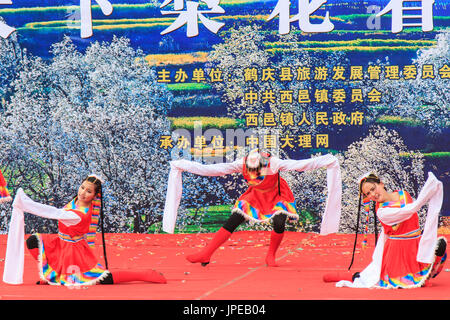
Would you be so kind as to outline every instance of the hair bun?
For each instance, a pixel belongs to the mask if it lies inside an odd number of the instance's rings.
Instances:
[[[361,184],[362,183],[364,179],[366,179],[370,177],[370,178],[374,178],[379,179],[377,175],[372,172],[366,172],[366,173],[358,178],[358,184]]]
[[[86,178],[94,178],[98,180],[103,184],[104,183],[103,179],[99,176],[95,174],[91,174]]]

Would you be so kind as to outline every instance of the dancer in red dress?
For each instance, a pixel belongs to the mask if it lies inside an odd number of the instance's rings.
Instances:
[[[187,256],[188,261],[205,265],[209,263],[212,255],[231,235],[238,226],[245,221],[260,222],[273,222],[273,230],[271,234],[269,249],[265,261],[268,266],[277,266],[275,259],[276,252],[284,236],[285,224],[286,219],[298,219],[294,196],[286,181],[280,177],[280,171],[296,170],[300,171],[327,168],[328,192],[327,206],[323,215],[321,234],[337,232],[339,224],[341,205],[341,179],[338,159],[331,155],[302,160],[283,160],[254,150],[246,157],[231,163],[204,165],[195,162],[183,160],[172,161],[162,229],[167,232],[173,232],[176,217],[176,213],[181,197],[181,172],[186,171],[200,175],[209,176],[217,176],[238,172],[242,173],[249,187],[247,191],[239,197],[232,209],[230,217],[214,236],[211,242],[200,252]]]
[[[446,259],[446,238],[437,236],[438,215],[442,202],[442,183],[431,173],[417,200],[413,200],[409,193],[403,190],[388,192],[383,183],[377,176],[371,173],[361,178],[359,186],[361,194],[369,200],[376,202],[375,210],[383,228],[383,232],[377,244],[373,257],[372,263],[363,271],[353,276],[353,281],[344,280],[337,283],[337,286],[395,288],[412,288],[424,286],[427,281],[437,276],[442,269]],[[419,225],[419,218],[417,212],[425,203],[430,204],[423,234]]]
[[[53,207],[37,203],[32,200],[20,189],[18,190],[13,203],[13,211],[8,238],[4,277],[5,282],[15,284],[22,283],[23,267],[23,239],[23,211],[39,216],[58,220],[58,234],[45,234],[37,233],[30,236],[26,241],[27,248],[31,254],[38,262],[40,282],[56,285],[78,285],[109,284],[133,281],[143,281],[161,283],[166,283],[164,276],[155,270],[146,270],[141,272],[124,270],[110,271],[106,267],[99,263],[94,251],[96,232],[99,219],[102,214],[102,202],[101,181],[95,174],[86,178],[79,187],[77,196],[62,209],[58,209]]]
[[[11,197],[7,188],[7,184],[5,179],[0,169],[0,203],[5,203],[11,201],[12,201],[12,197]]]

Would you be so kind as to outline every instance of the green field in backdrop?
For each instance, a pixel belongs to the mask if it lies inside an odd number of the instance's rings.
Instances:
[[[176,228],[174,233],[213,233],[217,231],[230,216],[233,205],[217,205],[215,206],[211,206],[197,210],[193,209],[189,209],[189,216],[184,226]],[[286,231],[311,231],[317,223],[318,219],[315,215],[305,210],[299,210],[299,220],[286,223]],[[148,233],[161,233],[162,223],[160,222],[153,225],[148,229]],[[248,222],[246,222],[239,226],[237,230],[254,230],[255,226]],[[265,227],[271,230],[271,224],[263,223],[265,224],[259,224],[260,229]]]

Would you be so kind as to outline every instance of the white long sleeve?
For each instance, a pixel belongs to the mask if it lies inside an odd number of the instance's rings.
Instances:
[[[339,165],[337,158],[330,154],[325,155],[313,158],[307,159],[298,160],[290,159],[283,160],[276,157],[272,157],[270,162],[272,170],[275,172],[280,171],[300,171],[313,170],[325,167],[334,166]]]
[[[81,218],[73,212],[55,208],[54,207],[38,203],[32,200],[19,188],[13,202],[13,209],[8,232],[7,245],[3,277],[3,282],[11,284],[19,284],[23,283],[24,251],[24,211],[41,217],[58,220],[68,226],[78,224],[81,220]]]
[[[411,215],[420,210],[421,207],[434,195],[435,195],[439,187],[442,183],[435,177],[433,173],[429,172],[427,181],[422,188],[416,200],[409,204],[408,204],[401,208],[381,207],[377,210],[377,215],[381,222],[391,226],[399,223],[408,219]]]
[[[243,159],[239,159],[231,163],[210,164],[206,165],[191,161],[183,160],[177,160],[169,162],[171,168],[169,174],[165,205],[163,219],[163,231],[170,233],[174,233],[178,209],[181,200],[182,192],[182,172],[184,171],[203,176],[221,176],[238,172],[242,172],[243,164]]]
[[[8,233],[3,278],[3,282],[10,284],[23,284],[24,257],[24,216],[23,211],[13,207]]]
[[[322,220],[320,232],[321,235],[325,235],[338,232],[341,213],[342,188],[341,173],[338,159],[330,154],[314,158],[299,160],[282,160],[275,157],[271,158],[271,170],[275,171],[298,171],[315,170],[321,168],[327,168],[327,188],[328,190],[325,210],[322,216]]]
[[[438,219],[443,200],[443,186],[442,182],[438,180],[432,172],[429,172],[427,180],[420,192],[416,200],[412,203],[406,205],[402,208],[392,208],[386,207],[377,209],[377,215],[382,222],[388,225],[393,225],[404,221],[426,204],[428,203],[428,210],[425,225],[419,245],[417,257],[417,261],[425,263],[432,263],[434,259],[434,252],[437,239]]]
[[[55,208],[55,207],[39,203],[34,201],[25,194],[22,188],[19,188],[16,195],[14,199],[13,206],[14,207],[28,213],[45,218],[58,220],[67,226],[77,225],[81,220],[81,219],[78,215],[71,211],[67,211],[63,209]]]

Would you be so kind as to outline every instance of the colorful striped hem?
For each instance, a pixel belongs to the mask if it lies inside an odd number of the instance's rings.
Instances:
[[[79,286],[84,285],[94,285],[108,276],[109,272],[100,264],[98,264],[93,268],[82,273],[77,266],[74,266],[68,270],[63,274],[58,274],[48,263],[46,257],[45,248],[42,241],[41,235],[38,232],[36,235],[39,241],[39,250],[38,265],[40,278],[44,281],[51,285]]]
[[[236,212],[244,216],[248,220],[255,222],[269,222],[275,215],[280,214],[286,214],[289,218],[294,219],[298,219],[298,216],[295,204],[295,202],[291,203],[283,201],[278,202],[273,208],[271,212],[267,214],[263,214],[257,209],[251,206],[247,201],[243,200],[238,200],[235,204],[231,211],[232,213]]]
[[[425,268],[416,273],[410,273],[404,276],[398,277],[389,277],[387,274],[383,279],[379,279],[378,286],[382,288],[412,288],[421,287],[429,277],[431,270],[431,264]]]
[[[435,278],[442,270],[447,258],[447,253],[445,252],[443,256],[435,256],[435,261],[422,270],[414,274],[411,273],[407,275],[402,277],[390,278],[389,276],[385,276],[384,279],[380,279],[377,285],[377,287],[389,289],[396,288],[415,288],[423,286],[428,279]],[[447,243],[445,237],[439,237],[437,243],[442,239]],[[412,235],[414,231],[407,233]]]

